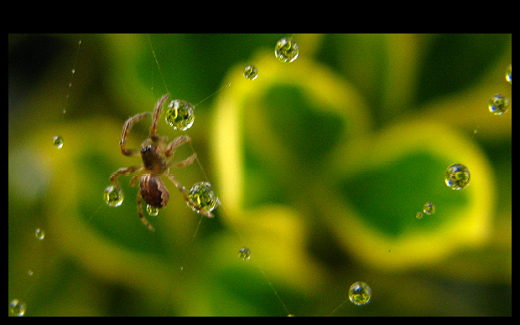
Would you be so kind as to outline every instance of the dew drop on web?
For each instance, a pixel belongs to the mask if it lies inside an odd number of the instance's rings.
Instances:
[[[165,119],[168,124],[176,130],[184,131],[192,126],[195,118],[194,111],[194,105],[184,100],[175,99],[168,105],[168,109],[166,112]]]
[[[495,94],[495,95],[491,97],[488,103],[488,107],[489,111],[495,115],[501,115],[505,113],[508,109],[509,104],[510,102],[509,98],[506,97],[500,94]]]
[[[9,307],[9,311],[11,316],[19,316],[17,317],[24,316],[24,315],[26,311],[26,304],[18,299],[14,299],[10,302]]]
[[[251,252],[249,248],[245,247],[244,247],[240,249],[238,255],[239,258],[245,261],[250,259],[251,257]]]
[[[248,65],[244,70],[244,77],[249,80],[253,80],[257,78],[258,76],[258,70],[255,66],[251,65]]]
[[[110,185],[105,189],[103,199],[104,197],[104,201],[110,206],[113,207],[117,207],[121,205],[123,201],[124,197],[121,188],[117,187],[113,185]]]
[[[276,58],[283,62],[288,62],[286,63],[293,62],[298,57],[299,53],[299,48],[298,44],[291,39],[283,38],[276,43],[275,50],[275,54]]]
[[[57,135],[58,136],[54,136],[52,139],[54,147],[58,148],[59,149],[63,147],[64,140],[63,139],[61,136]]]
[[[358,306],[362,306],[367,304],[370,302],[371,298],[371,288],[364,282],[359,281],[352,284],[352,285],[349,290],[349,298],[352,303]]]
[[[464,188],[469,184],[470,178],[470,174],[469,169],[465,166],[461,164],[453,164],[446,169],[445,176],[445,184],[449,187],[454,190],[460,190]]]

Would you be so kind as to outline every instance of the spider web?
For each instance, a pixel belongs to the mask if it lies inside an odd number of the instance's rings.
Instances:
[[[285,302],[291,295],[282,297],[271,280],[254,250],[251,261],[241,261],[238,257],[239,250],[247,243],[247,238],[242,238],[237,229],[228,229],[217,219],[225,215],[225,203],[215,211],[216,220],[207,220],[192,213],[185,205],[173,185],[169,184],[171,200],[168,208],[152,221],[160,228],[160,218],[175,218],[180,230],[170,237],[174,247],[180,250],[176,253],[171,253],[172,247],[165,248],[163,242],[150,234],[143,234],[140,222],[137,217],[134,197],[137,189],[128,186],[128,180],[121,180],[126,197],[122,206],[114,209],[107,208],[104,203],[79,202],[79,211],[88,224],[110,240],[119,240],[121,230],[115,220],[124,218],[127,235],[123,238],[127,249],[159,256],[171,260],[172,273],[178,273],[174,279],[180,280],[194,278],[210,283],[216,282],[206,280],[212,277],[220,277],[225,285],[214,287],[215,295],[221,290],[234,290],[229,299],[232,303],[242,302],[244,306],[235,308],[237,315],[263,314],[284,316],[291,314]],[[26,315],[63,314],[90,314],[89,309],[63,310],[58,306],[65,305],[64,296],[74,285],[75,276],[91,282],[91,288],[99,288],[100,277],[86,274],[81,262],[71,262],[67,254],[52,252],[58,240],[53,238],[57,231],[47,221],[44,213],[25,221],[24,232],[9,236],[16,243],[20,238],[28,248],[30,259],[25,263],[16,262],[16,267],[10,273],[9,297],[20,297],[27,305]],[[96,76],[89,75],[85,68],[89,63],[89,53],[101,45],[88,36],[56,37],[59,41],[55,42],[54,36],[48,36],[49,46],[64,46],[59,55],[68,59],[56,64],[50,53],[50,71],[60,71],[50,93],[57,98],[54,112],[50,109],[51,121],[65,124],[88,118],[98,112],[111,117],[115,112],[96,105],[89,112],[82,101]],[[200,270],[195,267],[205,265],[198,260],[206,258],[211,249],[208,239],[222,233],[231,239],[224,241],[236,243],[234,247],[229,249],[229,258],[239,260],[231,280],[219,270]],[[156,47],[149,36],[142,35],[144,42],[149,42],[150,46],[146,52],[148,58],[144,62],[150,66],[148,79],[151,94],[156,97],[177,87],[174,82],[170,87],[166,81],[176,77],[165,75],[162,66],[169,66],[171,62],[156,56]],[[209,157],[203,150],[197,150],[200,143],[204,149],[204,140],[196,138],[193,144],[180,148],[175,154],[184,157],[195,151],[200,157],[192,167],[175,171],[175,175],[188,189],[193,179],[211,182],[211,173],[204,167]],[[105,300],[114,306],[102,310],[125,314],[139,314],[141,309],[136,303],[131,303],[124,299],[125,295],[133,296],[139,290],[114,281],[102,287],[105,291]],[[209,119],[203,115],[211,104],[211,98],[222,86],[211,92],[187,93],[185,98],[194,101],[198,107],[197,118],[200,125]],[[102,172],[91,166],[113,165],[104,155],[94,150],[84,157],[84,174],[95,175]],[[167,294],[162,307],[142,309],[152,313],[177,315],[179,310],[172,295]],[[192,280],[176,289],[181,291],[181,296],[192,296],[198,289],[198,284]],[[135,126],[136,137],[129,141],[135,147],[146,135],[149,124]],[[27,233],[36,226],[46,230],[46,238],[40,242],[34,242]],[[85,188],[80,198],[100,197],[99,185]],[[214,79],[206,89],[221,82],[218,77],[200,75],[192,79]],[[70,138],[64,135],[63,153],[72,145]],[[162,125],[159,129],[159,135],[167,134],[173,139],[172,132]],[[13,248],[16,244],[11,244],[10,258],[24,253]],[[41,187],[47,188],[58,180],[46,179]],[[35,192],[34,196],[45,198],[44,189]],[[19,120],[19,112],[12,109],[13,121]],[[95,89],[88,94],[93,97],[99,96],[99,90]],[[183,218],[175,216],[172,211],[183,211]],[[139,163],[138,159],[128,159],[127,165]],[[52,280],[57,272],[62,281],[58,282]],[[234,315],[233,309],[225,309],[224,314]],[[117,144],[118,138],[106,139]],[[75,297],[71,300],[81,301],[82,296]],[[216,295],[212,303],[218,308]],[[144,111],[152,110],[153,102]],[[119,117],[117,121],[121,126],[124,121]],[[163,231],[159,236],[169,236]],[[35,37],[32,41],[43,42]],[[29,58],[35,54],[25,53]],[[103,177],[108,180],[109,172]],[[104,220],[108,215],[112,220]],[[236,291],[235,286],[243,287]],[[50,76],[52,72],[43,72]]]
[[[192,212],[172,184],[165,183],[170,192],[170,204],[155,217],[147,217],[157,231],[153,234],[143,227],[137,215],[135,200],[137,189],[128,185],[129,178],[120,178],[126,198],[120,207],[110,208],[102,200],[103,189],[109,185],[108,176],[118,168],[140,163],[139,158],[122,157],[118,145],[121,128],[128,117],[140,112],[151,111],[158,98],[169,91],[173,98],[185,99],[197,105],[195,124],[187,133],[193,140],[192,146],[183,146],[175,152],[180,161],[196,151],[199,159],[192,165],[172,172],[187,189],[197,181],[210,181],[218,194],[219,185],[211,157],[208,137],[218,91],[227,85],[226,74],[237,63],[249,64],[253,52],[263,48],[270,52],[277,40],[288,35],[236,35],[229,35],[49,35],[9,35],[9,99],[8,292],[8,300],[20,299],[26,303],[26,315],[164,315],[168,316],[217,315],[245,316],[356,315],[448,314],[453,313],[486,314],[494,304],[497,314],[510,314],[510,282],[504,281],[499,269],[496,284],[447,278],[421,270],[403,274],[368,270],[354,261],[343,249],[328,228],[318,222],[312,223],[314,234],[301,244],[318,261],[324,276],[323,287],[310,286],[296,289],[269,264],[270,258],[281,256],[279,252],[260,252],[251,242],[250,233],[227,222],[226,200],[214,212],[216,218],[209,220]],[[348,287],[359,279],[373,285],[374,299],[368,306],[358,307],[348,302]],[[67,233],[66,227],[54,221],[57,210],[68,212],[66,206],[76,204],[77,215],[64,215],[83,227],[72,235]],[[81,149],[75,146],[76,132],[89,149],[71,166],[55,171],[60,156],[71,155]],[[128,147],[135,148],[147,137],[150,120],[134,126]],[[495,170],[505,189],[511,186],[509,161],[496,158]],[[368,57],[373,54],[371,44],[379,35],[361,35],[367,42],[358,41],[360,48],[349,48],[348,53],[355,56],[358,50]],[[473,139],[485,138],[489,125],[475,123],[469,136]],[[117,68],[128,66],[134,55],[140,55],[138,76]],[[499,215],[510,215],[511,195],[503,193]],[[167,135],[171,140],[181,134],[172,131],[161,119],[158,135]],[[324,42],[320,59],[324,60],[335,55],[337,49]],[[499,43],[469,45],[468,51],[476,50],[481,55]],[[496,156],[495,151],[510,153],[510,149],[483,143],[490,156]],[[64,137],[63,149],[52,148],[51,137],[58,134]],[[72,177],[78,187],[57,192],[55,187],[66,183]],[[251,259],[243,262],[238,255],[242,247],[251,248]],[[502,259],[491,250],[480,257],[493,263]],[[369,75],[363,75],[367,86],[380,81]],[[35,229],[45,230],[45,239],[36,240]],[[89,245],[103,248],[98,252],[88,252]],[[268,243],[278,239],[267,235],[261,241]],[[462,254],[461,266],[473,257]],[[456,44],[450,43],[447,48],[457,54]],[[319,215],[321,211],[309,211],[310,218]],[[290,256],[284,262],[291,263],[298,257]],[[497,227],[507,228],[507,218]],[[307,46],[301,42],[302,59]],[[83,247],[73,245],[83,239]],[[389,247],[388,254],[399,253]]]

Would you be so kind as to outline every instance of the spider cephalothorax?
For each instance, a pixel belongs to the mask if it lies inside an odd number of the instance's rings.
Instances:
[[[110,180],[116,188],[120,189],[120,184],[117,179],[121,175],[128,174],[144,170],[145,171],[134,175],[130,182],[130,186],[135,186],[136,181],[140,178],[139,187],[139,191],[137,195],[137,202],[139,215],[142,221],[149,229],[153,231],[153,227],[144,216],[142,205],[142,199],[151,207],[158,209],[165,207],[169,199],[169,194],[167,189],[162,180],[161,176],[166,176],[177,188],[181,193],[188,204],[192,209],[209,217],[213,217],[209,210],[204,209],[190,198],[186,192],[185,188],[181,185],[169,171],[170,166],[181,168],[190,164],[197,158],[195,153],[186,159],[180,162],[170,163],[176,148],[183,144],[191,141],[190,137],[185,135],[175,138],[172,142],[168,143],[168,137],[159,137],[157,134],[157,125],[164,104],[170,95],[166,94],[160,98],[155,107],[153,114],[150,135],[142,144],[140,150],[126,148],[126,143],[128,135],[133,124],[152,114],[150,113],[140,113],[130,118],[125,122],[120,142],[121,152],[126,156],[132,156],[141,155],[143,163],[138,166],[133,166],[125,168],[121,168],[111,175]]]

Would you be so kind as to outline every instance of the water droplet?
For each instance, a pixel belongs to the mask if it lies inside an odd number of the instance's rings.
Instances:
[[[35,231],[35,237],[39,240],[43,240],[45,237],[45,231],[40,228],[37,228]]]
[[[244,247],[240,249],[238,255],[239,258],[245,261],[250,259],[251,257],[251,253],[249,248],[245,247]]]
[[[171,102],[168,106],[168,110],[166,112],[166,122],[176,130],[184,131],[191,127],[194,121],[195,116],[194,113],[194,106],[190,103],[186,101],[176,99]]]
[[[151,205],[147,205],[147,213],[151,216],[157,216],[159,212],[160,209],[152,206]]]
[[[510,83],[511,85],[512,83],[512,64],[510,64],[507,68],[505,73],[505,77],[506,81]]]
[[[293,62],[298,57],[299,53],[299,48],[298,44],[291,39],[283,38],[276,43],[275,50],[275,54],[276,58],[283,62]]]
[[[258,76],[258,70],[255,66],[249,65],[244,69],[244,76],[246,79],[253,80],[257,78]]]
[[[500,94],[495,94],[495,95],[491,97],[489,101],[488,106],[490,112],[496,115],[501,115],[507,111],[510,102],[509,98],[506,97]]]
[[[417,212],[416,214],[416,218],[419,219],[421,219],[423,217],[423,213],[421,212]]]
[[[349,292],[349,297],[350,301],[356,305],[360,306],[365,305],[369,303],[371,299],[371,289],[366,283],[359,281],[360,282],[356,282],[350,287]]]
[[[470,173],[467,167],[461,164],[453,164],[446,169],[445,176],[445,182],[447,186],[454,190],[459,190],[465,188],[469,183],[470,177]]]
[[[109,206],[113,207],[117,207],[121,205],[123,201],[124,198],[123,193],[120,187],[117,187],[113,185],[110,185],[105,189],[104,194],[104,200]]]
[[[62,148],[63,144],[63,142],[64,142],[62,137],[60,136],[55,136],[52,138],[53,144],[57,149]]]
[[[200,209],[194,208],[188,201],[188,206],[192,208],[192,210],[198,213],[201,211],[210,212],[216,208],[219,203],[218,198],[213,191],[210,183],[206,182],[200,182],[193,185],[190,190],[188,194],[189,198],[196,204],[200,207]]]
[[[431,215],[434,213],[436,208],[434,204],[430,202],[426,202],[423,208],[423,210],[424,214]]]
[[[23,302],[17,299],[15,299],[11,301],[9,307],[10,315],[15,316],[22,316],[25,314],[26,308],[26,304]]]

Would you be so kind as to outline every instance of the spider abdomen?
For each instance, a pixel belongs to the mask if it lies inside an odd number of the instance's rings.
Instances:
[[[140,192],[145,202],[151,206],[157,208],[162,208],[166,206],[168,202],[169,198],[169,194],[166,188],[161,179],[158,175],[151,174],[142,176],[140,182]]]

